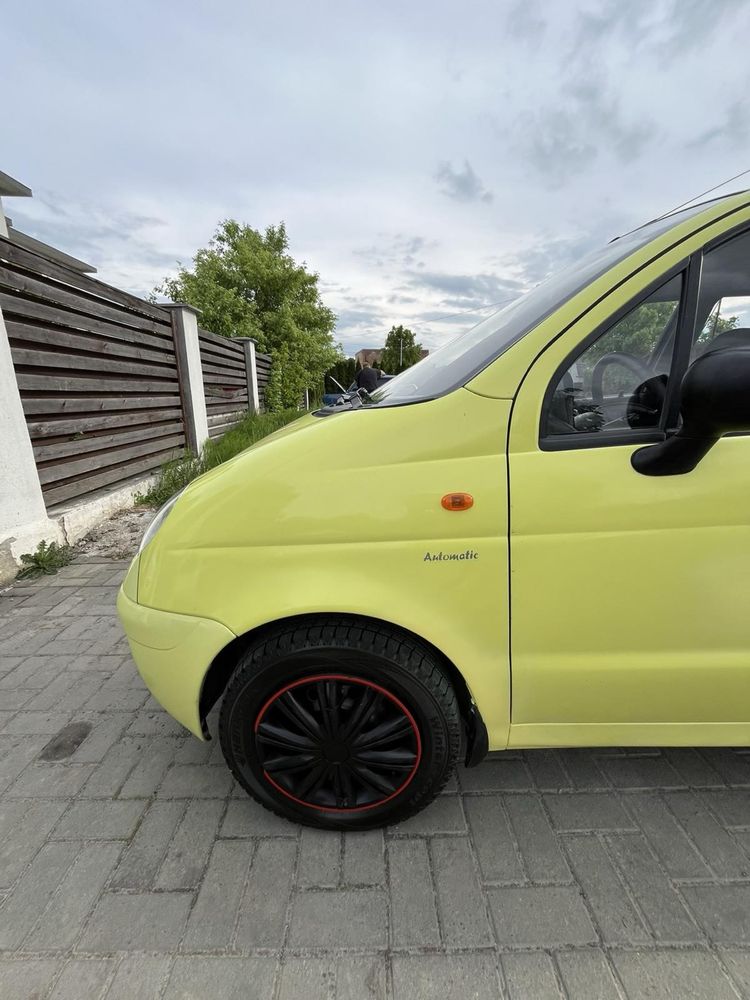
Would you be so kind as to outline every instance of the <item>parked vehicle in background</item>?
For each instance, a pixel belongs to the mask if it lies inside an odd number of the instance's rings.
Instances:
[[[528,747],[750,744],[750,192],[743,192],[662,217],[592,253],[364,398],[358,394],[306,416],[191,484],[164,507],[148,531],[123,585],[118,605],[139,670],[158,701],[201,739],[207,737],[206,716],[220,699],[219,738],[232,773],[248,792],[269,808],[304,824],[352,830],[392,823],[420,810],[442,790],[457,760],[476,765],[487,751]]]

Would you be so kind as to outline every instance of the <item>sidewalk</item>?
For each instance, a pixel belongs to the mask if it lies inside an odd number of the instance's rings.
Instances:
[[[216,742],[202,745],[151,701],[132,664],[113,606],[124,563],[80,559],[52,577],[15,587],[0,598],[0,997],[136,1000],[141,997],[284,1000],[487,1000],[503,996],[521,1000],[647,1000],[750,997],[750,753],[730,750],[541,751],[500,755],[459,776],[426,812],[384,833],[338,835],[298,828],[261,810],[233,783]]]

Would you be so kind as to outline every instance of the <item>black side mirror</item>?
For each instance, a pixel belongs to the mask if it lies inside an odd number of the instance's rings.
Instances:
[[[728,347],[703,354],[693,363],[685,374],[681,387],[680,404],[682,424],[675,434],[663,442],[636,450],[631,457],[632,466],[640,474],[652,476],[678,475],[692,471],[721,436],[733,432],[750,432],[750,347]]]

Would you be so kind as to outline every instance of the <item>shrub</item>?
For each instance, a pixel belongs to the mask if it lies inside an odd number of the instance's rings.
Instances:
[[[302,415],[298,410],[289,409],[271,413],[257,414],[249,413],[235,426],[218,439],[206,442],[199,456],[188,454],[164,465],[161,470],[157,482],[144,494],[138,494],[135,498],[136,505],[158,507],[194,479],[211,469],[223,463]]]

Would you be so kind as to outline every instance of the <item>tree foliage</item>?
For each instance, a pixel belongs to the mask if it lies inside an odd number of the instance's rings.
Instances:
[[[355,358],[342,358],[333,365],[326,373],[324,381],[324,392],[333,392],[338,391],[336,385],[331,380],[331,378],[335,379],[345,390],[355,381],[357,369],[357,364]]]
[[[392,327],[387,336],[379,367],[388,374],[397,374],[413,365],[420,360],[422,348],[420,344],[416,342],[414,333],[409,329],[401,325]]]
[[[208,246],[197,251],[191,268],[181,267],[176,277],[166,278],[157,291],[176,301],[183,301],[200,309],[202,327],[228,337],[253,337],[257,342],[258,351],[272,355],[271,375],[265,394],[266,404],[271,411],[298,406],[306,388],[319,384],[324,372],[342,355],[332,336],[335,323],[335,314],[322,303],[318,286],[318,275],[295,261],[288,252],[289,243],[285,225],[269,226],[264,233],[231,219],[220,224]]]

